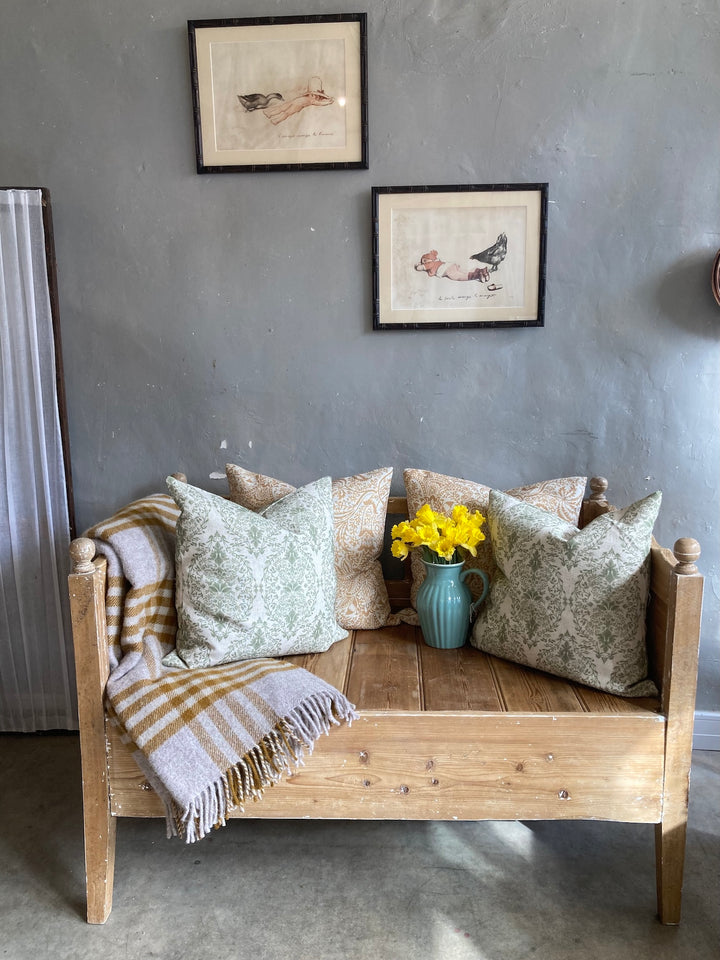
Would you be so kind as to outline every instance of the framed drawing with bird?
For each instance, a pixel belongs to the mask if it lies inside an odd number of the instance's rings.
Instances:
[[[319,16],[287,16],[216,20],[188,21],[197,168],[198,173],[368,168],[366,13]]]
[[[373,329],[434,329],[491,326],[544,326],[544,308],[548,187],[547,183],[437,186],[373,187]]]

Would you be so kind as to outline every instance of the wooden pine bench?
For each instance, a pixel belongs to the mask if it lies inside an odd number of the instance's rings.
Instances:
[[[303,767],[267,792],[261,801],[231,815],[236,817],[431,820],[517,820],[594,819],[655,824],[658,918],[664,923],[679,923],[703,580],[694,563],[701,552],[696,540],[684,539],[676,542],[674,553],[654,543],[648,622],[649,671],[660,691],[660,698],[639,700],[615,697],[489,656],[469,646],[456,650],[438,650],[425,645],[419,629],[407,625],[353,633],[323,654],[290,658],[343,691],[358,708],[360,719],[321,738]],[[69,578],[77,674],[82,762],[88,923],[104,923],[112,906],[116,818],[164,816],[163,807],[105,717],[103,698],[108,676],[104,558],[95,558],[88,573],[77,569],[88,565],[88,540],[71,544],[74,569]],[[581,525],[607,509],[604,480],[590,483],[595,494],[583,504]],[[409,581],[387,581],[394,606],[409,603]],[[406,513],[406,501],[392,497],[388,513]]]

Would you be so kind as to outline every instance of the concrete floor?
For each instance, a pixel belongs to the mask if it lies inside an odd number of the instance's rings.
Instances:
[[[675,928],[661,926],[655,919],[653,826],[586,822],[482,823],[236,821],[191,847],[165,838],[162,821],[120,821],[118,831],[114,908],[105,926],[85,925],[79,747],[75,734],[11,735],[0,735],[0,957],[12,960],[121,960],[153,958],[189,960],[505,960],[532,958],[612,960],[718,960],[720,956],[720,753],[694,753],[683,923]]]

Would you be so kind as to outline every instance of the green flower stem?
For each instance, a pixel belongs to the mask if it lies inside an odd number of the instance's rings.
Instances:
[[[448,565],[460,562],[463,558],[459,556],[457,549],[450,559],[445,559],[430,549],[427,545],[422,545],[423,556],[424,562],[442,565]]]

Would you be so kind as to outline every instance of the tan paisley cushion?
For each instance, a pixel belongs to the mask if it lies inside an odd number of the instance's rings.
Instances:
[[[409,516],[414,516],[415,512],[426,503],[434,510],[448,513],[455,504],[463,504],[472,510],[479,510],[487,519],[491,487],[479,483],[417,469],[405,469],[404,476]],[[507,494],[556,515],[569,523],[577,525],[587,482],[586,477],[572,477],[545,481],[507,490]],[[487,522],[483,528],[486,538],[478,547],[478,555],[467,562],[466,566],[482,568],[492,578],[495,566]],[[417,591],[425,576],[425,570],[419,551],[415,550],[411,555],[411,570],[412,574],[411,603],[415,606]],[[483,585],[479,577],[469,577],[467,582],[475,598],[481,594]]]
[[[337,579],[336,618],[343,629],[375,629],[386,624],[390,614],[390,605],[379,558],[383,548],[387,505],[393,472],[392,468],[383,468],[373,471],[332,481],[332,497],[334,513],[335,566]],[[281,481],[249,471],[239,466],[228,464],[226,468],[231,500],[251,510],[259,511],[295,490],[293,486]]]

